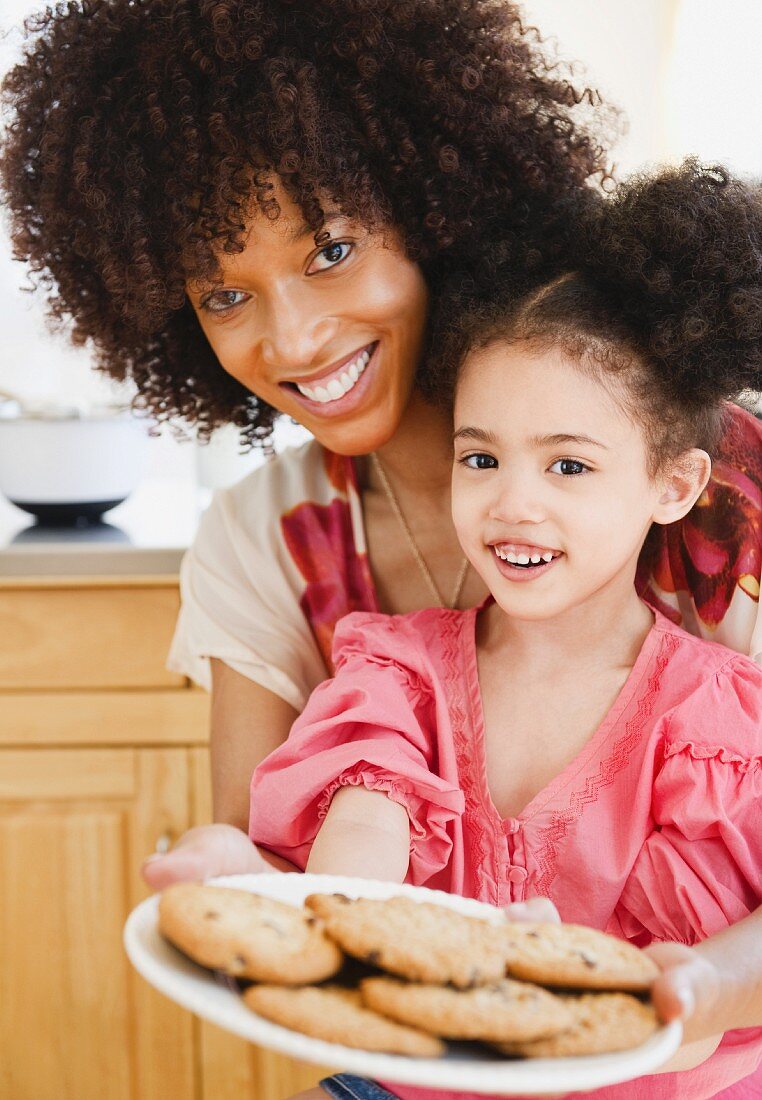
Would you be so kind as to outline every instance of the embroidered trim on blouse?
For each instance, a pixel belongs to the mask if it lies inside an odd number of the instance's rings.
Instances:
[[[597,800],[598,794],[602,789],[611,785],[615,777],[628,762],[630,751],[641,737],[645,723],[652,713],[657,696],[659,684],[668,663],[679,645],[677,637],[672,634],[665,633],[663,643],[645,692],[640,693],[640,700],[633,716],[626,722],[624,734],[617,740],[609,756],[600,762],[596,774],[588,777],[582,789],[571,794],[568,809],[553,814],[543,843],[539,845],[534,857],[541,873],[535,882],[537,893],[543,896],[550,896],[551,885],[557,873],[558,846],[567,834],[569,827],[580,815],[584,806]]]

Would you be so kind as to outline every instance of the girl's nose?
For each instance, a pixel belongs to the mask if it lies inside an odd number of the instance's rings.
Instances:
[[[490,507],[490,518],[505,524],[538,523],[547,518],[547,511],[542,496],[542,486],[532,477],[515,475],[501,480]]]
[[[261,320],[260,341],[261,354],[265,362],[283,373],[290,372],[297,374],[315,364],[319,358],[321,350],[332,340],[338,330],[338,321],[323,310],[312,308],[303,291],[301,295],[280,293],[271,300]]]

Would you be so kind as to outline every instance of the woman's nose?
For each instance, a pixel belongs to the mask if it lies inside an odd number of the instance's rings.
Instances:
[[[312,307],[303,292],[301,296],[297,294],[278,294],[269,304],[262,322],[263,326],[260,335],[260,346],[262,357],[269,365],[282,371],[298,372],[314,364],[322,349],[334,337],[338,327],[337,320],[323,311]]]

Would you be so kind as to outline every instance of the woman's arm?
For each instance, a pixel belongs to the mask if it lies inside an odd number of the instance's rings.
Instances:
[[[232,669],[219,659],[212,659],[211,756],[213,811],[214,821],[233,825],[244,831],[248,829],[249,807],[249,790],[252,773],[261,761],[285,741],[298,713],[291,705],[275,694]]]
[[[686,1041],[692,1041],[737,1028],[762,1027],[762,907],[742,920],[691,948],[678,944],[657,944],[647,949],[663,971],[653,987],[652,996],[660,1016],[666,1020],[681,1017],[684,1021]]]
[[[149,856],[142,866],[143,877],[151,888],[158,890],[174,882],[201,879],[218,875],[295,869],[286,860],[253,846],[248,835],[249,789],[252,774],[256,766],[286,739],[298,713],[283,699],[231,669],[218,659],[212,659],[211,753],[214,824],[198,826],[184,833],[169,852]]]
[[[380,791],[370,791],[363,787],[346,787],[339,790],[333,798],[327,814],[313,844],[305,871],[403,882],[408,869],[410,842],[410,826],[407,811]]]

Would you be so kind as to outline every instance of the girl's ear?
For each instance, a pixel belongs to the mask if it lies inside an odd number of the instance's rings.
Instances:
[[[670,463],[659,479],[663,488],[654,510],[653,521],[660,524],[669,524],[677,521],[687,514],[700,496],[708,481],[711,473],[711,458],[704,450],[694,448],[680,455]]]

